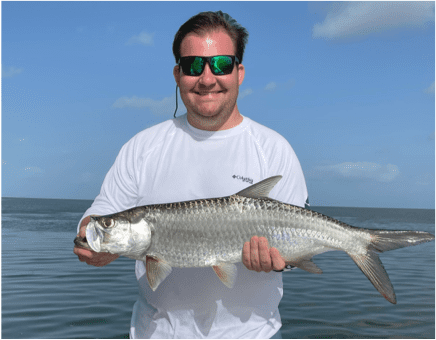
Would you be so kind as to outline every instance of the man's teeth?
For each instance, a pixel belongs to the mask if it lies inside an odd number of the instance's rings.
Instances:
[[[204,95],[215,94],[221,93],[223,91],[219,91],[217,92],[196,92],[200,95]]]

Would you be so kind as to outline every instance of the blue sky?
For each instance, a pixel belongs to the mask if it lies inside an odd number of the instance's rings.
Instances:
[[[221,10],[230,14],[250,32],[244,56],[246,75],[240,90],[238,106],[242,114],[279,132],[290,142],[300,160],[306,179],[312,205],[409,208],[435,208],[435,2],[392,3],[376,2],[99,2],[2,2],[2,197],[23,197],[94,199],[106,174],[123,144],[140,131],[172,117],[175,106],[175,83],[172,72],[175,63],[172,53],[172,41],[177,30],[187,19],[201,11]],[[182,105],[177,114],[184,113]]]

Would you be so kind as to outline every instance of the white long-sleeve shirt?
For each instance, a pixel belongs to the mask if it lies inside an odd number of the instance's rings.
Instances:
[[[99,195],[83,216],[111,214],[137,206],[214,197],[228,196],[271,176],[280,175],[284,176],[270,193],[270,197],[287,203],[304,207],[308,195],[300,163],[288,142],[276,132],[245,117],[239,125],[231,129],[222,131],[207,131],[196,129],[188,123],[184,115],[147,129],[139,133],[123,146],[114,164],[106,176]],[[154,293],[149,287],[143,262],[136,261],[136,275],[139,286],[139,297],[134,306],[130,332],[131,338],[270,338],[282,327],[278,307],[283,294],[282,273],[259,273],[247,270],[242,263],[237,264],[238,271],[235,286],[231,289],[224,286],[211,268],[174,268]]]

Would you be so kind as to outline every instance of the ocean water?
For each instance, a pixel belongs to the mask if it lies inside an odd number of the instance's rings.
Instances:
[[[137,287],[134,272],[134,261],[126,258],[120,258],[106,267],[98,268],[81,263],[73,253],[73,240],[76,235],[77,222],[92,202],[88,200],[67,200],[2,198],[2,338],[128,338],[132,308],[137,296]],[[315,256],[314,261],[323,271],[322,275],[311,274],[298,269],[284,274],[284,297],[279,306],[283,323],[282,338],[435,338],[435,242],[412,247],[400,249],[381,254],[381,259],[390,277],[397,295],[397,305],[392,305],[381,296],[349,257],[343,252],[331,252]],[[374,229],[435,231],[435,210],[314,207],[312,209],[355,226]]]

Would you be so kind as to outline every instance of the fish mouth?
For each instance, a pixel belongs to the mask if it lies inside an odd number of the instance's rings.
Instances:
[[[82,237],[78,236],[74,239],[74,243],[76,247],[83,248],[85,249],[92,250],[92,249],[89,245],[87,241],[86,237]]]

